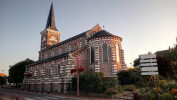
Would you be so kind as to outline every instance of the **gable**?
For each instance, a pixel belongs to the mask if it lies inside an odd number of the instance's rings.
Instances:
[[[102,29],[99,25],[98,23],[97,25],[87,32],[86,33],[87,38],[89,38],[95,34],[100,31],[102,31]]]

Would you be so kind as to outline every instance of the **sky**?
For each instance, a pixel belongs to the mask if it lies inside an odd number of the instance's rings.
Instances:
[[[105,27],[104,29],[113,34],[122,37],[122,48],[124,49],[125,57],[125,62],[129,67],[132,66],[133,60],[141,54],[146,54],[151,51],[153,53],[160,50],[165,50],[172,46],[176,43],[177,31],[177,0],[53,0],[54,6],[55,23],[57,28],[61,33],[60,39],[62,41],[76,35],[86,31],[92,28],[98,23],[102,28],[103,24]],[[34,60],[38,60],[38,53],[40,50],[40,38],[41,40],[40,32],[44,30],[46,24],[49,11],[52,0],[0,0],[0,73],[3,73],[8,74],[9,66],[14,64],[27,58]]]

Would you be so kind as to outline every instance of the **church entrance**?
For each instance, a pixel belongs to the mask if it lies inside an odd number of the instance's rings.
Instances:
[[[53,83],[50,83],[50,92],[53,92],[53,85],[54,87]]]
[[[64,83],[61,83],[61,91],[63,94],[64,90]]]

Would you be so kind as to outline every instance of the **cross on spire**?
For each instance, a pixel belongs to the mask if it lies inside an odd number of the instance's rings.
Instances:
[[[104,31],[105,27],[103,24],[103,29]]]

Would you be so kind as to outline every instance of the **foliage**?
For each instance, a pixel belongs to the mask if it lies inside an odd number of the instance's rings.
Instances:
[[[151,92],[147,95],[147,99],[150,100],[155,100],[155,94],[152,92]]]
[[[1,76],[0,77],[0,84],[1,86],[5,84],[6,84],[6,79],[8,78]]]
[[[117,74],[118,76],[119,83],[122,85],[128,85],[126,84],[130,85],[131,84],[142,85],[142,82],[145,82],[143,80],[143,76],[141,74],[141,70],[138,66],[137,68],[126,70],[128,71],[125,70],[121,71]]]
[[[135,85],[126,85],[122,87],[124,88],[123,89],[126,91],[134,91],[136,89]]]
[[[160,60],[164,60],[159,64],[163,65],[162,67],[162,71],[161,69],[162,72],[159,74],[164,73],[165,74],[162,74],[164,77],[168,77],[171,76],[171,79],[173,75],[177,74],[177,44],[174,44],[176,45],[172,48],[170,48],[170,49],[160,53],[158,56],[159,56],[160,54],[163,59]],[[165,75],[167,72],[169,74]],[[165,72],[166,70],[166,73]]]
[[[10,67],[9,71],[9,75],[8,79],[9,83],[16,83],[16,85],[23,82],[24,74],[24,73],[26,69],[26,65],[33,63],[35,61],[29,60],[31,59],[27,59],[23,61],[21,61],[19,62]]]
[[[102,86],[101,88],[102,84],[103,86],[101,78],[104,76],[100,73],[94,73],[96,74],[92,73],[86,73],[88,74],[80,75],[79,81],[80,85],[80,91],[86,92],[87,93],[94,92],[99,93],[97,92],[102,92]],[[77,87],[77,77],[73,77],[72,82],[72,86],[75,91]]]
[[[103,86],[105,90],[108,88],[113,88],[117,86],[118,85],[118,81],[117,78],[111,77],[104,77],[102,78],[103,84]]]
[[[77,73],[85,72],[85,67],[79,67],[81,68],[77,68],[71,69],[71,74],[75,73],[79,72]]]
[[[153,92],[152,88],[140,88],[138,94],[141,96],[139,97],[143,97],[147,96]]]
[[[163,76],[164,77],[169,78],[167,77],[173,76],[173,70],[171,66],[170,65],[170,64],[165,58],[158,55],[157,54],[157,58],[158,70],[159,74]]]
[[[173,95],[177,95],[177,89],[173,89],[172,91],[171,89],[171,94]]]
[[[117,88],[118,93],[122,93],[124,90],[125,89],[121,86],[119,85],[115,88]]]
[[[85,67],[81,67],[79,68],[78,69],[78,73],[85,72]]]
[[[28,72],[24,74],[24,77],[28,77],[26,78],[32,77],[32,74]]]
[[[138,58],[133,61],[133,66],[136,67],[140,65],[140,58]]]
[[[114,95],[118,93],[118,90],[114,88],[108,88],[105,92],[105,94],[110,95]]]
[[[157,80],[156,83],[156,90],[155,90],[157,93],[162,99],[163,100],[177,100],[177,82],[176,82],[172,80]],[[153,93],[154,95],[154,90],[151,88],[141,88],[140,90],[139,88],[139,93],[137,93],[141,96],[139,97],[145,97],[149,100],[154,100],[153,97],[154,99]]]
[[[158,67],[159,75],[161,75],[166,78],[168,78],[172,76],[173,76],[173,69],[171,65],[170,67],[170,63],[166,58],[159,55],[156,56],[157,60]],[[135,67],[139,65],[140,63],[140,59],[139,58],[134,60],[134,65]]]
[[[177,43],[171,51],[170,54],[171,60],[177,62]]]
[[[103,77],[103,73],[99,72],[101,73],[93,73],[90,72],[80,75],[79,81],[80,85],[79,88],[80,86],[80,91],[87,93],[104,93],[104,91],[108,88],[116,86],[117,83],[114,81],[117,81],[113,79],[109,80],[107,78],[107,80]],[[76,90],[77,88],[77,78],[76,76],[72,78],[72,86],[73,90]]]
[[[71,74],[78,72],[77,71],[77,69],[75,68],[73,69],[71,69]]]
[[[177,74],[173,76],[173,78],[177,83]],[[177,69],[176,70],[177,72]]]
[[[158,80],[157,79],[156,84],[158,87],[165,88],[167,84],[167,81],[165,80]]]
[[[162,100],[173,100],[173,95],[169,93],[164,93],[163,95],[162,93],[162,97],[161,95]]]

